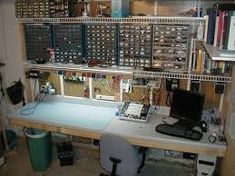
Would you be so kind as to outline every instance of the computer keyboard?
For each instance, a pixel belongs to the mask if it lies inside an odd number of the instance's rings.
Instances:
[[[191,129],[184,128],[176,126],[169,124],[160,124],[155,127],[155,131],[160,133],[169,135],[177,137],[180,137],[192,140],[197,140],[197,141],[201,139],[203,135],[201,132]]]

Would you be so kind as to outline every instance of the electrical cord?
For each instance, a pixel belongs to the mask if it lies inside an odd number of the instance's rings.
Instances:
[[[133,101],[132,100],[131,96],[127,93],[126,92],[123,94],[127,95],[127,96],[129,99],[129,101]]]
[[[171,97],[171,92],[168,91],[167,93],[166,102],[165,101],[166,106],[171,106],[172,102]]]
[[[153,101],[154,99],[154,104],[158,106],[160,106],[161,102],[161,98],[160,89],[155,89],[154,92],[153,96],[154,94],[153,98],[154,97]]]
[[[36,104],[33,106],[26,109],[22,109],[20,112],[20,116],[21,115],[27,116],[33,114],[36,109],[37,106],[42,102],[43,102],[43,101],[45,98],[47,94],[44,93],[42,97],[42,94],[39,95],[39,98]]]
[[[149,114],[155,113],[154,112],[159,110],[161,108],[158,106],[151,106],[149,112]]]

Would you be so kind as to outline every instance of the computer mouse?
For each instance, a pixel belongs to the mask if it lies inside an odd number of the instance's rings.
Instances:
[[[207,123],[205,121],[201,121],[200,125],[202,132],[207,132]]]

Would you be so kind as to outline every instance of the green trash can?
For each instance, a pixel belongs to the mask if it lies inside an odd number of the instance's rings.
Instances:
[[[52,133],[41,130],[29,128],[25,128],[24,131],[27,141],[28,149],[30,157],[32,167],[34,171],[45,171],[49,166],[51,162],[52,158],[52,145],[51,134]]]

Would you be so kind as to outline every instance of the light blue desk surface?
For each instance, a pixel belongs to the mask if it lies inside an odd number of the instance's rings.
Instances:
[[[7,115],[10,117],[15,117],[27,120],[39,122],[44,122],[48,124],[57,125],[62,125],[67,127],[84,128],[95,130],[103,130],[110,122],[114,117],[119,105],[118,103],[109,102],[85,99],[64,98],[54,97],[49,97],[45,101],[38,104],[32,114],[29,113],[33,111],[30,108],[34,107],[37,103],[37,102],[30,103],[16,111],[12,112]]]
[[[115,115],[116,112],[120,103],[96,100],[84,99],[64,98],[55,96],[51,96],[46,100],[38,105],[33,113],[28,115],[22,114],[22,110],[28,109],[31,107],[35,106],[35,103],[31,103],[18,110],[8,114],[11,124],[16,126],[31,127],[67,134],[83,137],[98,139],[104,133],[112,133],[120,135],[126,138],[131,144],[147,147],[174,150],[185,152],[198,153],[219,156],[225,156],[227,146],[225,142],[221,142],[217,140],[214,144],[210,143],[208,139],[210,132],[204,133],[203,138],[199,141],[194,141],[162,134],[155,132],[155,126],[166,121],[169,123],[173,123],[177,119],[168,118],[167,111],[161,108],[156,112],[151,114],[148,122],[146,123],[136,122],[121,120]]]

